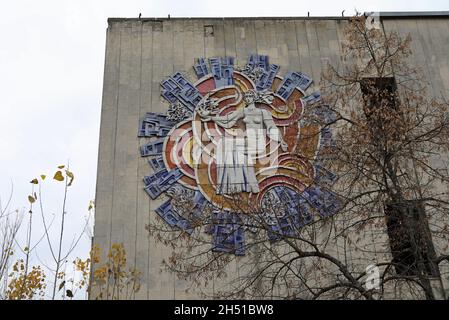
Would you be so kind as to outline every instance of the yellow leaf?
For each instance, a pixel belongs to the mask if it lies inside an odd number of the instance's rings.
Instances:
[[[66,165],[62,165],[58,166],[59,169],[63,169],[65,166]]]
[[[35,178],[31,181],[29,182],[33,184],[38,184],[38,180]]]
[[[68,182],[68,186],[71,186],[74,179],[74,177],[73,173],[68,170],[66,170],[66,174],[70,179],[69,184]]]
[[[55,174],[53,178],[54,179],[58,181],[63,181],[64,179],[64,178],[61,171],[58,170]]]
[[[47,175],[40,175],[41,179],[44,180],[45,180],[46,176]]]
[[[30,203],[34,203],[35,201],[34,197],[33,197],[29,195],[28,198],[28,199]]]

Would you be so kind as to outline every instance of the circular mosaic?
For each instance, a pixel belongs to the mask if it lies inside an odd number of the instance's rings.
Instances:
[[[147,157],[153,173],[144,177],[145,190],[151,198],[155,199],[165,192],[171,199],[174,193],[188,194],[195,203],[195,210],[201,210],[206,205],[213,208],[215,213],[220,215],[220,224],[227,226],[236,224],[241,216],[265,210],[273,230],[270,239],[275,240],[280,235],[313,221],[312,211],[324,217],[337,211],[338,201],[334,194],[319,187],[324,183],[333,183],[335,176],[323,167],[321,150],[332,144],[331,132],[312,121],[305,121],[303,115],[307,107],[320,99],[319,91],[306,96],[305,92],[312,82],[311,78],[301,72],[287,72],[284,77],[278,76],[279,66],[269,63],[268,56],[251,55],[243,68],[236,68],[232,57],[222,57],[206,59],[200,58],[194,68],[198,79],[194,84],[178,72],[161,82],[162,96],[168,103],[166,114],[148,113],[140,123],[139,137],[151,138],[141,147],[141,156]],[[239,231],[240,236],[233,236],[232,241],[217,233],[226,232],[227,228],[217,228],[211,231],[215,250],[244,254],[244,230]],[[170,198],[155,211],[169,224],[191,233],[190,221],[176,210]],[[266,209],[268,204],[281,203],[283,210],[270,217]],[[321,118],[332,117],[332,113],[314,107],[315,114]],[[217,239],[227,239],[221,243]]]

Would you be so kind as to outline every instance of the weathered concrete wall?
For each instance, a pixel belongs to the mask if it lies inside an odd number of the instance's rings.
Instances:
[[[387,19],[383,21],[383,25],[386,31],[395,31],[403,35],[410,34],[412,41],[411,45],[412,53],[411,60],[414,66],[417,67],[429,84],[430,91],[428,92],[433,96],[448,96],[449,92],[449,57],[447,53],[449,49],[449,18],[433,18],[431,19],[420,18],[416,19]]]
[[[337,64],[340,58],[343,27],[348,21],[344,19],[256,19],[227,18],[223,19],[186,19],[140,20],[110,19],[107,36],[105,69],[98,167],[94,243],[105,249],[115,242],[123,242],[128,255],[128,262],[142,272],[142,286],[135,299],[178,299],[192,297],[196,295],[186,296],[183,290],[184,284],[175,279],[174,275],[167,272],[159,272],[162,259],[167,256],[168,249],[156,244],[145,229],[145,224],[156,217],[153,211],[162,203],[159,199],[152,201],[144,191],[142,177],[151,170],[145,158],[140,157],[137,131],[139,120],[148,112],[166,112],[167,105],[160,95],[160,82],[176,71],[189,75],[193,83],[196,79],[192,67],[197,57],[235,56],[237,66],[244,66],[250,53],[270,55],[270,62],[281,66],[280,75],[288,71],[301,71],[311,76],[315,82],[308,91],[318,87],[321,72],[327,61]],[[434,93],[449,91],[449,19],[415,19],[411,20],[392,20],[384,21],[385,28],[412,33],[416,62],[430,79]],[[215,32],[211,36],[205,32],[205,26],[213,26]]]

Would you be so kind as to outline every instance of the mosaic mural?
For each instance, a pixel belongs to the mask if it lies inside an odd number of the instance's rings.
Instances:
[[[199,79],[193,84],[179,71],[161,82],[162,96],[167,102],[166,114],[148,113],[140,123],[138,136],[146,139],[140,150],[142,157],[147,157],[152,173],[144,177],[145,190],[153,200],[165,194],[167,200],[155,211],[168,225],[193,233],[191,219],[196,216],[200,217],[206,208],[212,208],[209,227],[204,231],[211,235],[211,241],[214,250],[241,255],[245,255],[245,233],[252,228],[242,228],[243,220],[254,211],[265,212],[270,230],[267,237],[274,242],[282,235],[292,235],[301,227],[313,221],[315,214],[324,217],[335,214],[339,208],[339,200],[327,187],[333,184],[337,177],[324,167],[324,150],[333,144],[331,130],[303,117],[308,107],[314,103],[313,116],[325,122],[332,121],[334,115],[324,107],[315,107],[321,97],[318,91],[306,96],[305,92],[312,82],[311,77],[299,72],[287,72],[283,78],[278,73],[281,66],[269,63],[269,56],[253,54],[249,56],[247,63],[242,69],[234,65],[234,57],[199,58],[193,68]],[[182,215],[172,200],[176,194],[188,199],[193,199],[194,207],[188,218]],[[274,204],[281,203],[283,210],[270,216],[268,207]]]

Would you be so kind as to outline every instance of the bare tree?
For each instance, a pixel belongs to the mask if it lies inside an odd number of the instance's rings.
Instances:
[[[329,65],[322,77],[322,102],[307,106],[303,121],[318,124],[320,128],[300,137],[306,146],[308,139],[316,139],[327,127],[335,132],[332,143],[323,149],[322,167],[330,179],[324,179],[313,170],[306,188],[317,188],[332,197],[320,199],[326,209],[317,208],[309,199],[298,197],[292,214],[292,203],[269,197],[259,207],[236,195],[229,198],[233,211],[223,213],[222,208],[195,203],[195,192],[176,187],[168,193],[173,209],[184,221],[183,228],[171,227],[159,221],[148,225],[149,232],[159,241],[172,248],[172,253],[165,266],[194,285],[204,287],[214,281],[213,297],[304,299],[330,298],[335,299],[423,298],[428,299],[445,298],[444,287],[448,258],[448,190],[449,106],[443,97],[429,97],[426,83],[409,62],[411,37],[366,27],[365,17],[355,17],[349,22],[345,32],[346,40],[342,47],[342,60],[340,65]],[[316,159],[298,149],[297,156],[308,164]],[[210,236],[218,225],[228,232],[221,238]],[[245,241],[234,241],[243,229],[246,236]]]
[[[36,183],[38,186],[38,197],[40,214],[42,219],[42,223],[44,227],[45,236],[52,257],[54,262],[54,268],[49,268],[53,275],[51,299],[55,300],[57,292],[63,290],[62,298],[65,299],[67,294],[68,298],[73,298],[73,292],[66,289],[67,280],[65,271],[67,266],[68,258],[80,241],[89,223],[89,219],[87,219],[79,235],[74,237],[69,245],[64,251],[63,242],[65,238],[65,234],[66,216],[68,213],[66,209],[68,192],[69,188],[72,184],[74,179],[74,174],[69,170],[69,166],[61,165],[55,173],[53,179],[64,184],[63,199],[61,207],[59,233],[58,239],[56,244],[51,241],[50,234],[50,226],[46,217],[45,210],[42,198],[42,184]],[[91,210],[91,206],[89,206],[89,211]]]
[[[73,298],[73,291],[87,286],[86,273],[90,261],[84,261],[76,257],[72,264],[67,260],[80,241],[90,221],[92,214],[89,214],[79,235],[74,235],[70,244],[64,246],[63,242],[67,238],[65,230],[67,212],[66,207],[68,191],[74,180],[74,174],[64,165],[60,165],[54,173],[53,180],[58,183],[64,183],[63,196],[61,207],[61,215],[48,214],[44,205],[43,194],[43,186],[47,175],[42,175],[30,181],[32,190],[28,197],[29,209],[25,214],[16,216],[27,220],[24,230],[19,229],[21,220],[13,223],[9,220],[5,220],[5,231],[2,235],[2,267],[1,272],[4,288],[2,299],[33,299],[37,297],[44,298],[48,297],[52,299],[61,298]],[[41,260],[39,256],[42,252],[44,242],[46,242],[54,263],[54,267]],[[54,221],[60,222],[56,244],[53,239],[54,229]],[[81,280],[75,283],[74,276],[78,271],[81,275]],[[47,280],[46,272],[50,272],[53,277],[51,282]],[[2,209],[2,219],[7,218],[6,209]],[[94,203],[90,202],[88,211],[92,213]],[[73,267],[73,274],[66,274],[67,269]],[[46,296],[48,283],[52,294]],[[33,256],[39,260],[38,265],[33,262]],[[36,218],[41,220],[41,225],[37,224]],[[37,205],[38,211],[34,210]],[[16,260],[13,265],[12,260]]]
[[[8,282],[8,273],[11,263],[11,259],[14,254],[15,244],[15,240],[22,221],[22,214],[17,210],[11,210],[10,206],[13,193],[13,189],[11,186],[11,191],[9,196],[7,202],[3,204],[0,198],[0,299],[4,299]]]

